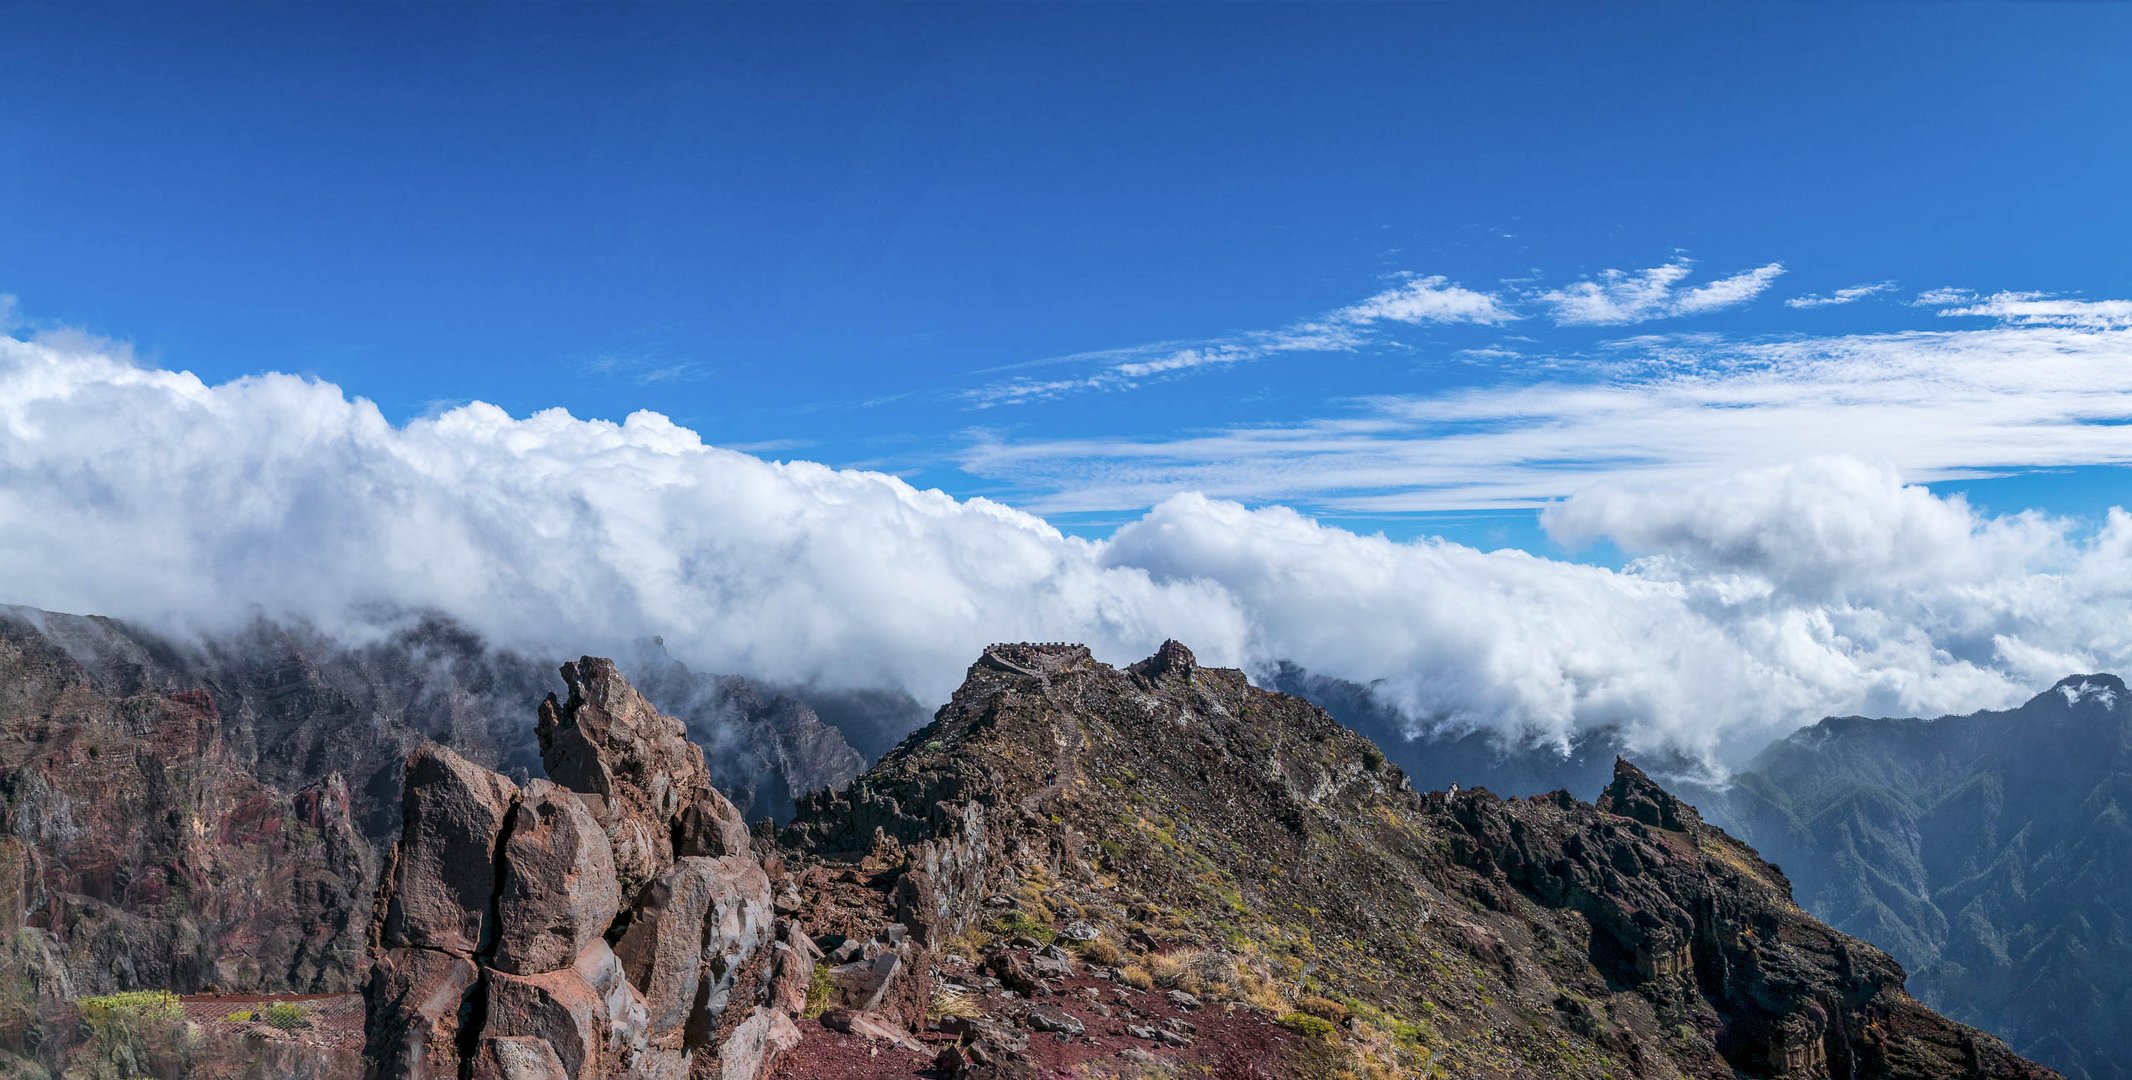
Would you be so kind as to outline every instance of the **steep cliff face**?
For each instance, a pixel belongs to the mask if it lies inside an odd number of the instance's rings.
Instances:
[[[70,655],[35,637],[0,633],[0,668],[13,676],[0,683],[0,823],[18,856],[0,924],[22,926],[43,937],[67,968],[73,993],[104,993],[143,986],[191,990],[209,986],[327,991],[353,987],[360,965],[374,855],[351,819],[351,795],[341,775],[330,770],[291,790],[258,781],[225,744],[215,699],[203,690],[106,694]]]
[[[399,832],[404,757],[431,742],[453,747],[469,760],[517,779],[540,774],[540,747],[527,713],[556,684],[552,667],[489,645],[443,619],[417,619],[361,645],[341,644],[299,627],[262,623],[232,637],[175,643],[112,620],[0,607],[0,826],[20,844],[28,876],[1,916],[43,933],[80,994],[142,988],[255,992],[332,992],[357,987],[364,976],[363,931],[382,856]],[[804,704],[737,679],[702,676],[660,653],[661,686],[690,708],[689,733],[731,766],[745,813],[788,812],[790,787],[843,782],[864,767],[854,751]]]
[[[367,1056],[377,1077],[539,1080],[754,1078],[798,1041],[793,995],[774,991],[811,982],[811,953],[796,953],[790,943],[812,944],[773,916],[772,871],[750,851],[738,810],[711,787],[704,759],[678,720],[660,714],[605,660],[588,657],[562,668],[570,697],[542,704],[537,731],[548,778],[518,784],[438,746],[417,751],[407,763],[402,831],[379,891],[368,999]]]
[[[1802,904],[1833,925],[1882,945],[1911,969],[1917,995],[1950,1015],[2002,1034],[2019,1050],[2075,1076],[2114,1080],[2132,1077],[2132,1037],[2124,1002],[2132,990],[2132,697],[2115,675],[2071,675],[2018,709],[1936,719],[1831,718],[1771,746],[1722,793],[1712,811],[1790,872]]]
[[[2050,1075],[1986,1035],[1940,1018],[1905,995],[1901,969],[1876,949],[1824,927],[1794,905],[1783,875],[1624,763],[1596,805],[1561,794],[1507,802],[1483,791],[1419,795],[1375,747],[1301,700],[1251,687],[1239,672],[1201,667],[1176,643],[1123,671],[1098,663],[1080,646],[994,646],[939,715],[843,793],[806,799],[785,840],[822,858],[894,858],[876,882],[911,931],[939,948],[996,949],[1040,913],[1069,912],[1094,939],[1135,943],[1132,961],[1159,970],[1180,948],[1230,974],[1212,982],[1258,1009],[1304,1011],[1297,1029],[1330,1034],[1318,1067],[1412,1075],[1439,1071],[1527,1077],[2040,1077]]]

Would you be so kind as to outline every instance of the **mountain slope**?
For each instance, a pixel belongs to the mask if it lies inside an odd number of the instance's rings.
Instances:
[[[1239,671],[1200,668],[1175,642],[1125,671],[1099,664],[1080,646],[994,646],[936,718],[843,792],[804,799],[786,842],[822,858],[895,855],[895,869],[877,879],[905,924],[937,949],[987,948],[1031,919],[998,917],[998,903],[1080,920],[1105,938],[1215,951],[1260,1006],[1327,999],[1349,1014],[1332,1068],[1535,1077],[1861,1077],[2050,1076],[1989,1036],[1938,1017],[1903,993],[1901,969],[1877,949],[1829,930],[1795,907],[1782,875],[1623,762],[1596,806],[1562,794],[1508,802],[1484,792],[1419,795],[1374,746],[1304,701],[1252,687]]]
[[[1740,774],[1712,811],[1791,875],[1802,903],[1833,925],[1884,946],[1914,972],[1914,991],[1949,1015],[1999,1033],[2021,1051],[2077,1077],[2112,1080],[2132,1077],[2132,1032],[2123,1004],[2132,993],[2132,698],[2114,675],[2069,676],[2018,709],[1935,719],[1830,718],[1773,745]]]

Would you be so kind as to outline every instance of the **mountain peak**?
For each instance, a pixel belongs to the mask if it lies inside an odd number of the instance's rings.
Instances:
[[[1702,822],[1700,816],[1694,808],[1661,787],[1639,768],[1626,759],[1616,756],[1613,781],[1596,802],[1599,809],[1633,819],[1653,827],[1676,831],[1687,831]]]
[[[1275,1020],[1332,1001],[1355,1027],[1332,1025],[1321,1048],[1341,1044],[1390,1075],[1420,1075],[1438,1068],[1499,1076],[1778,1075],[1771,1063],[1886,1060],[1861,1077],[2048,1077],[1986,1036],[1951,1024],[1901,995],[1902,970],[1872,947],[1836,934],[1793,907],[1785,878],[1624,760],[1597,807],[1564,797],[1502,800],[1484,791],[1417,794],[1374,746],[1304,700],[1255,687],[1237,671],[1198,667],[1187,648],[1169,641],[1150,658],[1119,670],[1068,646],[992,646],[938,716],[845,790],[808,795],[783,840],[797,857],[850,868],[917,943],[1017,977],[1048,939],[1110,942],[1118,977],[1184,990],[1170,997],[1197,1008],[1202,991],[1229,1003],[1219,1014]],[[1332,1073],[1265,1048],[1249,1061],[1264,1076]],[[1512,1004],[1528,1022],[1505,1026],[1505,1002]],[[1186,959],[1211,976],[1177,974]]]
[[[2060,680],[2037,700],[2046,699],[2053,695],[2060,697],[2067,706],[2077,707],[2085,703],[2091,703],[2105,710],[2114,710],[2119,703],[2126,700],[2126,688],[2124,682],[2116,675],[2104,673],[2070,675]]]
[[[1158,683],[1170,678],[1188,678],[1197,668],[1196,659],[1190,649],[1174,639],[1165,641],[1152,656],[1129,666],[1128,670],[1149,680]]]

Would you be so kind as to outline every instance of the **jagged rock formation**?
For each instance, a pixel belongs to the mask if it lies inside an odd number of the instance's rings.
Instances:
[[[2018,1050],[2075,1077],[2132,1079],[2132,1025],[2127,1025],[2125,1000],[2132,994],[2132,697],[2115,675],[2071,675],[2018,709],[1928,720],[1832,717],[1768,747],[1725,791],[1710,793],[1712,814],[1787,869],[1803,905],[1834,926],[1885,947],[1910,969],[1916,995],[1948,1015],[2002,1034]]]
[[[139,988],[314,993],[352,990],[363,980],[365,926],[383,855],[400,832],[401,784],[406,754],[430,741],[453,747],[469,760],[517,779],[540,773],[539,745],[526,714],[554,685],[552,666],[489,645],[444,618],[416,618],[362,645],[342,645],[305,628],[261,622],[232,637],[177,643],[112,620],[0,607],[0,831],[19,838],[26,867],[19,892],[0,891],[0,922],[15,920],[48,938],[39,951],[60,957],[76,994]],[[864,767],[854,751],[804,704],[737,679],[700,676],[650,645],[666,689],[686,703],[691,737],[726,748],[750,813],[778,813],[788,785],[838,784]]]
[[[1080,646],[993,646],[946,708],[846,791],[806,799],[786,841],[823,859],[856,858],[910,931],[936,948],[988,948],[994,984],[1043,992],[1037,957],[1017,949],[1040,913],[1072,912],[1075,932],[1127,943],[1153,968],[1182,946],[1226,975],[1205,978],[1260,1008],[1316,1009],[1295,1023],[1320,1056],[1284,1057],[1270,1076],[1369,1068],[1540,1077],[2046,1077],[1991,1037],[1935,1015],[1904,994],[1902,969],[1875,948],[1830,930],[1795,907],[1783,875],[1623,762],[1596,805],[1559,794],[1509,802],[1482,791],[1419,795],[1377,749],[1302,700],[1253,688],[1237,671],[1202,668],[1175,642],[1123,672],[1098,663]]]
[[[687,739],[681,721],[658,713],[606,660],[588,657],[563,667],[568,700],[549,697],[539,708],[538,738],[549,779],[514,783],[441,747],[422,747],[407,762],[401,834],[377,898],[366,1052],[378,1077],[501,1080],[625,1077],[746,1080],[763,1074],[797,1040],[789,984],[809,985],[812,958],[772,944],[806,939],[774,924],[770,871],[752,855],[739,811],[712,787],[701,750]]]

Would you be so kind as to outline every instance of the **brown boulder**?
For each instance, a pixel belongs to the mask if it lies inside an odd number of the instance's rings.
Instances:
[[[471,1080],[572,1080],[552,1048],[543,1040],[530,1036],[491,1037],[484,1039],[471,1070]]]
[[[551,1047],[567,1075],[578,1080],[594,1080],[616,1074],[606,1059],[605,1004],[591,986],[574,970],[568,968],[531,976],[520,976],[494,970],[490,971],[484,1038],[534,1037]]]
[[[381,940],[386,948],[419,947],[470,955],[482,950],[494,928],[487,925],[495,888],[496,849],[518,792],[508,779],[469,762],[445,748],[431,744],[410,755],[405,781],[402,831],[389,880],[382,887],[389,892]]]
[[[462,1003],[477,984],[477,968],[469,958],[428,949],[403,948],[383,951],[374,959],[367,999],[365,1058],[374,1064],[376,1076],[410,1080],[454,1080],[459,1074],[458,1038]]]
[[[606,834],[575,793],[545,780],[532,780],[526,786],[503,844],[502,875],[497,905],[498,922],[494,966],[514,974],[532,974],[564,967],[606,932],[622,902]]]

